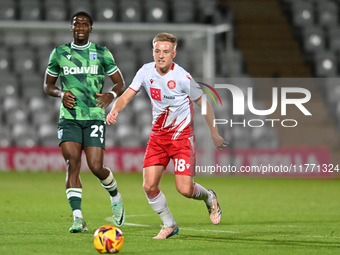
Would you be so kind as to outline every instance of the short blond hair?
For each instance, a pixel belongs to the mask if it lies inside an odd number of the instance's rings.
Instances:
[[[173,35],[169,33],[159,33],[159,34],[155,36],[152,43],[154,47],[154,44],[159,41],[164,41],[171,42],[173,45],[174,50],[176,50],[177,44],[177,38]]]

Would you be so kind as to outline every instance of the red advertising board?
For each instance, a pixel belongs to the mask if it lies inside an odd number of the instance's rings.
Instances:
[[[248,177],[252,176],[283,177],[331,177],[340,171],[337,166],[331,163],[329,151],[325,148],[282,148],[273,150],[260,150],[256,149],[236,150],[232,152],[227,150],[221,151],[216,151],[213,153],[214,161],[208,165],[203,162],[204,156],[204,151],[197,151],[196,174],[202,174],[234,176],[244,176]],[[20,148],[13,147],[9,148],[0,148],[0,171],[65,171],[65,163],[61,153],[59,147],[50,147]],[[119,172],[141,172],[145,148],[108,148],[105,152],[104,164],[114,171]],[[88,171],[85,155],[82,156],[82,170]],[[168,171],[173,171],[173,164],[170,164]]]

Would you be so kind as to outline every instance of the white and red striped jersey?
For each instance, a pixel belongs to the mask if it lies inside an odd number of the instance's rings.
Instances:
[[[151,135],[162,136],[162,138],[175,140],[187,138],[193,135],[193,107],[192,102],[200,98],[202,94],[202,91],[197,83],[193,79],[188,72],[178,65],[174,63],[173,64],[169,72],[164,75],[162,75],[157,71],[155,62],[147,63],[138,71],[129,88],[136,92],[140,90],[143,85],[151,101],[152,105],[153,122]]]

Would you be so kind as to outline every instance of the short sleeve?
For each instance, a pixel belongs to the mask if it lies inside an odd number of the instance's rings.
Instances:
[[[48,66],[46,72],[50,75],[54,77],[58,77],[60,69],[60,67],[57,60],[57,52],[55,47],[51,53],[49,59]]]
[[[186,76],[189,81],[189,86],[186,86],[187,90],[188,91],[186,91],[192,101],[196,101],[197,100],[202,96],[203,92],[200,87],[195,81],[188,73],[187,76]]]
[[[136,74],[130,86],[128,87],[131,89],[136,92],[140,91],[141,88],[144,84],[144,72],[143,68],[144,67],[140,68],[138,72]]]
[[[118,72],[118,68],[113,57],[112,53],[105,47],[104,50],[104,56],[105,70],[107,75],[110,76],[116,72],[117,70]]]

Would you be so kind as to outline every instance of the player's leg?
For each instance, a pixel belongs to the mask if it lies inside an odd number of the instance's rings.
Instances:
[[[84,130],[84,149],[86,156],[87,162],[90,169],[93,173],[100,181],[102,185],[110,194],[111,206],[113,213],[113,222],[115,226],[120,227],[122,226],[125,220],[125,212],[122,197],[117,188],[117,184],[115,179],[111,171],[108,167],[103,164],[105,144],[105,125],[104,121],[93,120],[95,121],[88,121]]]
[[[193,181],[193,177],[186,175],[176,175],[175,177],[176,187],[179,192],[184,196],[188,198],[192,198],[196,200],[203,200],[207,207],[209,214],[211,220],[213,224],[217,224],[220,222],[222,211],[218,203],[216,195],[213,190],[208,190],[199,184]]]
[[[84,149],[86,156],[88,165],[93,174],[98,178],[102,185],[108,192],[110,194],[111,206],[113,213],[113,222],[115,226],[120,227],[122,226],[125,220],[125,212],[124,208],[121,194],[118,192],[117,185],[116,181],[110,169],[103,165],[104,149],[99,147],[85,147]]]
[[[86,224],[83,218],[81,207],[82,197],[82,186],[79,174],[80,170],[81,162],[81,153],[82,149],[80,143],[67,141],[69,142],[62,142],[60,145],[61,150],[66,163],[66,195],[72,211],[74,219],[74,223],[70,229],[70,232],[74,233],[86,231],[87,229]]]
[[[184,196],[188,198],[192,198],[196,200],[203,200],[205,203],[208,209],[211,221],[215,224],[220,222],[222,212],[217,200],[216,196],[214,191],[210,190],[209,191],[199,184],[194,182],[193,176],[195,175],[195,163],[196,159],[195,150],[195,140],[193,136],[191,139],[186,139],[175,141],[172,145],[172,151],[176,151],[176,154],[173,155],[173,159],[175,164],[175,177],[176,187],[179,192]]]
[[[162,228],[158,235],[153,238],[155,239],[165,239],[178,233],[178,228],[176,223],[168,207],[166,199],[164,195],[161,191],[159,186],[163,172],[166,168],[162,165],[156,165],[152,166],[148,166],[143,169],[143,188],[146,194],[149,204],[162,220],[163,224]]]

